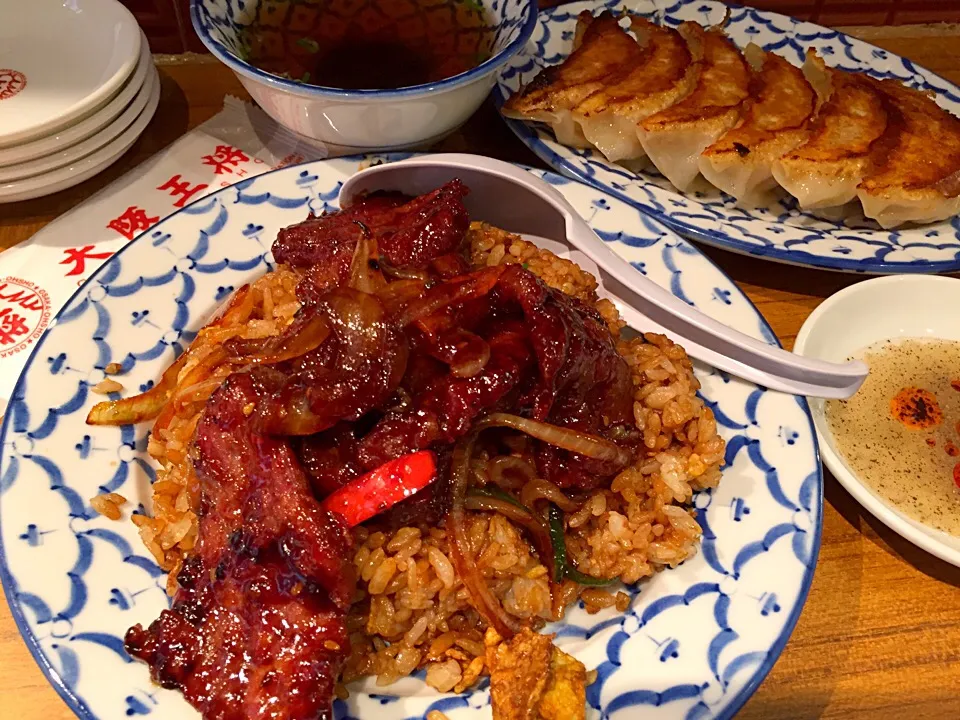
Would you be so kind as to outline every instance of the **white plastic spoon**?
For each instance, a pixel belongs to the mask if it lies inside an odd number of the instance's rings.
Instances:
[[[481,220],[515,233],[564,241],[589,257],[604,271],[602,281],[627,323],[635,330],[664,332],[684,347],[690,356],[716,368],[774,390],[813,397],[845,398],[854,394],[868,374],[867,366],[859,361],[840,364],[798,356],[736,331],[700,312],[641,274],[606,245],[556,189],[522,168],[487,157],[465,154],[434,154],[371,167],[352,176],[342,186],[339,197],[341,207],[347,207],[360,196],[378,190],[396,190],[413,196],[426,193],[457,177],[471,189],[465,201],[472,219]]]

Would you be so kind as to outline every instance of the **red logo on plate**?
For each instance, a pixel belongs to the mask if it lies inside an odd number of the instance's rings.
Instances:
[[[13,277],[7,277],[0,280],[0,358],[11,356],[22,351],[40,336],[49,324],[51,313],[50,297],[47,292],[30,281]]]
[[[21,72],[11,69],[0,69],[0,101],[14,97],[24,89],[27,83],[26,76]]]

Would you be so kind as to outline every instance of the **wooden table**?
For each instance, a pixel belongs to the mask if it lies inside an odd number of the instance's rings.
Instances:
[[[960,571],[913,547],[870,516],[828,474],[826,482],[822,548],[809,598],[794,634],[768,677],[738,717],[774,720],[821,718],[889,718],[954,720],[960,717]],[[221,108],[224,94],[246,95],[231,73],[210,58],[158,58],[162,80],[162,100],[156,117],[133,149],[111,169],[84,184],[51,197],[0,208],[0,247],[7,248],[21,241]],[[856,281],[859,277],[783,266],[710,248],[702,248],[754,301],[785,345],[790,347],[804,319],[825,297]],[[0,604],[0,718],[22,720],[66,720],[72,716],[31,659],[5,604]],[[960,26],[916,27],[902,28],[853,28],[852,32],[960,83]],[[532,164],[540,164],[512,135],[488,104],[439,150],[482,153]]]

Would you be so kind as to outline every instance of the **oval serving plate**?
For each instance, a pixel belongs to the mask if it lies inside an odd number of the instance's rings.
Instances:
[[[101,492],[118,491],[141,513],[154,472],[145,450],[149,424],[125,428],[91,427],[83,423],[87,410],[99,397],[90,392],[109,362],[121,362],[127,371],[118,378],[130,393],[151,383],[231,291],[269,268],[271,243],[279,229],[335,206],[340,183],[362,165],[403,156],[383,156],[372,159],[348,158],[290,167],[241,182],[207,197],[170,216],[113,257],[76,293],[37,345],[11,400],[4,422],[0,466],[0,571],[12,612],[31,651],[54,686],[80,717],[113,720],[144,714],[162,718],[197,717],[178,693],[152,686],[146,666],[125,656],[121,638],[131,624],[151,622],[167,604],[164,580],[127,516],[115,523],[94,513],[88,499]],[[806,402],[699,368],[703,392],[728,443],[725,476],[718,490],[695,498],[704,531],[701,551],[687,562],[629,590],[632,598],[628,612],[605,611],[593,616],[576,607],[553,629],[561,646],[599,673],[587,701],[606,717],[687,718],[731,717],[770,670],[793,628],[807,594],[819,546],[823,487],[815,436]],[[590,187],[550,173],[544,174],[610,244],[644,273],[723,322],[774,344],[776,340],[762,316],[736,286],[696,249],[629,206]],[[337,718],[419,719],[435,708],[455,720],[491,717],[486,683],[464,695],[438,695],[423,684],[423,673],[385,688],[369,682],[351,687],[350,700],[336,702]]]
[[[703,190],[682,194],[656,171],[636,173],[606,160],[598,151],[571,148],[557,142],[550,129],[512,120],[505,120],[518,137],[543,160],[561,173],[584,181],[635,206],[685,236],[707,244],[776,261],[825,269],[875,274],[952,272],[960,269],[960,217],[929,225],[904,227],[889,232],[859,215],[846,218],[843,223],[831,222],[800,210],[790,195],[769,208],[746,210],[735,207],[733,198],[703,182]],[[577,14],[582,11],[625,10],[645,16],[658,23],[676,26],[687,19],[708,26],[722,23],[727,10],[730,14],[725,29],[732,41],[742,48],[752,42],[800,66],[807,48],[814,47],[830,66],[904,81],[908,86],[935,92],[940,106],[960,116],[960,88],[899,56],[830,29],[775,13],[704,0],[596,0],[566,4],[540,13],[538,25],[524,49],[514,57],[502,72],[493,94],[498,106],[546,66],[560,63],[571,51]]]

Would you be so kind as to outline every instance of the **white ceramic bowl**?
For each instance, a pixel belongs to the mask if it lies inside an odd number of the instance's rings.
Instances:
[[[0,183],[0,204],[20,201],[48,195],[73,186],[101,172],[118,160],[137,140],[151,120],[157,108],[160,95],[160,84],[156,69],[151,69],[154,79],[145,107],[131,125],[113,140],[91,154],[69,165],[22,180]]]
[[[244,61],[242,28],[254,19],[263,0],[191,0],[191,18],[198,35],[211,52],[235,72],[241,82],[257,103],[279,123],[308,138],[352,150],[395,149],[423,146],[441,138],[461,125],[478,108],[493,86],[497,72],[527,41],[536,24],[537,0],[478,0],[495,26],[493,56],[472,70],[438,82],[393,90],[347,90],[307,85],[272,75]],[[270,24],[281,24],[293,5],[286,3],[271,3],[274,13]]]
[[[26,162],[56,153],[85,140],[104,128],[119,116],[141,90],[148,75],[148,70],[154,68],[148,40],[141,32],[141,46],[139,59],[135,70],[121,90],[108,103],[92,114],[76,122],[61,130],[28,142],[0,149],[0,168]]]
[[[880,341],[901,338],[919,338],[960,340],[960,315],[952,310],[960,306],[960,280],[929,275],[897,275],[860,282],[837,293],[821,304],[808,318],[798,334],[794,351],[802,355],[828,360],[841,361]],[[886,525],[909,541],[947,562],[960,566],[960,539],[913,520],[893,507],[860,480],[840,455],[824,414],[824,400],[810,399],[810,405],[819,441],[822,460],[840,483],[863,506]]]
[[[133,72],[140,55],[141,32],[132,14],[116,0],[0,0],[0,89],[0,147],[19,144],[55,131],[99,109],[117,93]]]

